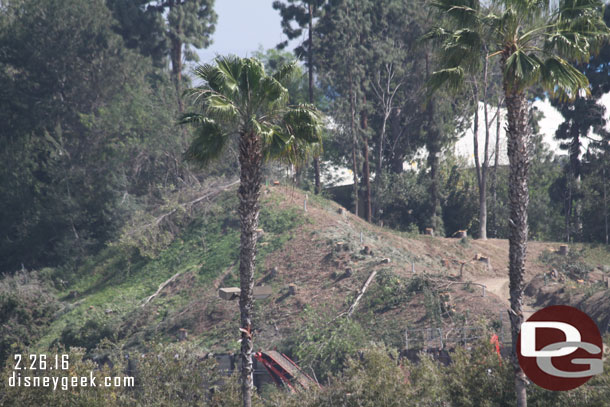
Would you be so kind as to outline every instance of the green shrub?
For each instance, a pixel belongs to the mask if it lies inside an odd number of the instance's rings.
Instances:
[[[0,282],[0,333],[0,365],[4,363],[8,356],[33,343],[37,340],[51,322],[55,313],[59,308],[59,304],[55,296],[46,283],[40,280],[37,272],[20,272],[12,276],[4,276]]]
[[[354,320],[346,317],[334,318],[332,316],[318,313],[306,308],[305,313],[305,321],[297,334],[285,342],[286,353],[292,355],[302,368],[308,371],[313,370],[319,380],[324,381],[331,374],[340,372],[344,367],[347,360],[366,344],[366,335],[361,325]]]
[[[86,321],[82,326],[78,326],[71,324],[66,327],[62,332],[60,338],[60,342],[67,347],[81,347],[90,350],[96,347],[103,339],[115,340],[117,335],[117,326],[111,322],[101,320],[97,318],[93,318]]]

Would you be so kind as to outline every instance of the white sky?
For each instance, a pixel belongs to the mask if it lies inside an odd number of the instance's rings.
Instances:
[[[218,19],[215,32],[212,37],[213,42],[209,49],[199,50],[200,63],[210,62],[217,55],[233,54],[242,57],[249,56],[261,46],[265,49],[273,48],[279,43],[285,40],[286,36],[282,33],[280,13],[272,8],[273,0],[215,0],[215,10],[218,15]],[[296,40],[290,44],[292,49],[298,41]]]
[[[543,113],[543,118],[539,121],[540,129],[544,141],[556,155],[564,155],[567,153],[559,148],[559,142],[554,138],[557,128],[564,120],[562,115],[552,106],[548,100],[538,100],[533,103],[533,106]],[[461,156],[466,157],[471,165],[474,165],[473,133],[472,128],[456,143],[455,149],[456,153]],[[505,111],[501,110],[503,119],[500,132],[500,164],[508,164],[508,159],[506,154],[505,121]],[[483,104],[480,102],[479,111],[479,147],[480,157],[483,157],[484,141],[484,129]],[[492,155],[495,148],[496,130],[495,121],[490,128],[491,137],[489,150]],[[610,113],[610,93],[605,95],[601,98],[599,103],[605,106],[607,110],[606,113]],[[495,107],[491,107],[488,112],[490,119],[495,113]],[[587,140],[583,140],[584,147],[588,144]]]

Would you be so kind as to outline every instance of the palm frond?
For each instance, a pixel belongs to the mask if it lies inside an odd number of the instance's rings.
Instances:
[[[238,57],[230,55],[231,56],[222,56],[215,59],[217,69],[216,74],[219,82],[222,83],[222,88],[218,91],[224,94],[224,91],[228,90],[233,93],[237,91],[240,85],[240,78],[242,74],[243,66],[242,59]]]
[[[239,115],[239,108],[229,99],[222,95],[218,94],[210,94],[205,100],[206,112],[208,115],[224,122],[229,122],[233,121],[237,119]]]
[[[242,65],[242,69],[239,81],[239,86],[244,94],[255,95],[259,91],[262,79],[266,76],[263,64],[257,58],[245,58],[241,60]]]
[[[433,93],[441,87],[446,86],[453,90],[457,90],[462,85],[464,78],[465,73],[463,68],[459,66],[455,67],[443,69],[433,72],[427,84],[428,89],[430,90],[429,94]]]
[[[295,75],[298,70],[297,60],[295,60],[283,65],[274,73],[272,77],[281,84],[285,84],[287,80],[289,80]]]
[[[521,50],[517,50],[506,60],[504,70],[504,76],[512,79],[508,83],[512,86],[514,91],[519,91],[528,86],[536,82],[540,78],[542,62],[535,54],[527,54]]]
[[[182,124],[180,125],[186,124],[197,125],[205,122],[207,119],[204,115],[197,113],[186,113],[181,115],[177,122],[177,124]]]
[[[277,80],[273,77],[266,76],[262,79],[260,85],[260,94],[264,103],[268,105],[270,104],[276,106],[283,106],[288,102],[289,96],[288,90]]]
[[[228,135],[222,131],[222,127],[212,120],[204,117],[200,117],[195,121],[191,121],[188,123],[196,123],[196,128],[194,138],[185,155],[188,160],[195,162],[202,166],[207,164],[212,160],[218,157],[222,152],[228,140]]]
[[[561,99],[568,99],[572,100],[581,93],[590,94],[588,78],[564,59],[557,57],[549,57],[541,66],[541,82],[544,87],[553,97],[557,97]]]
[[[434,27],[429,31],[418,39],[418,41],[431,41],[436,44],[442,44],[450,40],[453,34],[452,32],[442,27]]]
[[[443,53],[444,51],[443,64],[446,67],[450,67],[461,66],[464,70],[472,72],[476,70],[480,65],[481,49],[483,42],[478,32],[470,29],[462,29],[455,32],[452,36],[450,40],[443,45]]]
[[[300,105],[290,109],[284,114],[283,121],[283,126],[288,134],[292,135],[297,139],[310,143],[321,142],[322,127],[320,114],[317,111],[313,106],[307,105]]]

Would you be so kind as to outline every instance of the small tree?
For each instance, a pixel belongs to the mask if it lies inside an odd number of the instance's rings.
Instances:
[[[204,164],[217,157],[233,137],[238,138],[240,171],[239,212],[241,229],[240,252],[240,284],[241,292],[239,301],[241,320],[242,395],[244,407],[250,407],[253,384],[252,371],[252,321],[253,293],[260,191],[262,180],[262,167],[265,160],[278,159],[293,162],[304,156],[310,146],[321,143],[321,117],[311,105],[287,106],[288,92],[281,82],[295,71],[295,63],[284,66],[273,76],[266,75],[263,65],[257,58],[217,57],[214,64],[206,64],[197,68],[195,76],[204,81],[204,85],[187,91],[202,110],[197,113],[187,113],[182,116],[180,123],[193,125],[196,133],[186,156],[192,160]]]

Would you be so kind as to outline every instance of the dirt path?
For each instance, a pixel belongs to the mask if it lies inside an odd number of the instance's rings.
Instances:
[[[491,278],[483,278],[472,281],[486,286],[486,292],[490,293],[498,297],[506,307],[506,308],[510,308],[509,296],[510,298],[509,287],[509,281],[508,277],[495,277]],[[523,307],[523,313],[525,319],[529,318],[536,310],[528,304],[524,302]]]

